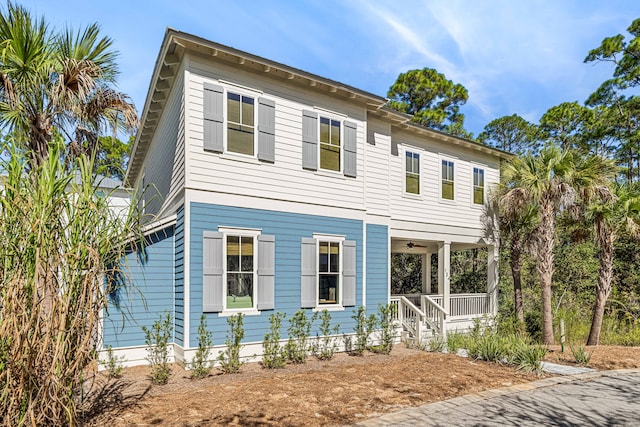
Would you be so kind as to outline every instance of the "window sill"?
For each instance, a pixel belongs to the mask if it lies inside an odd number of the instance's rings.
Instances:
[[[342,172],[326,170],[319,169],[313,172],[315,173],[313,174],[325,177],[334,178],[344,180],[348,179],[347,178]]]
[[[409,199],[415,200],[422,201],[423,199],[422,195],[420,194],[411,193],[403,192],[403,197]]]
[[[325,310],[328,311],[344,311],[345,307],[339,304],[328,304],[324,305],[319,305],[312,309],[313,312],[320,312]]]
[[[220,154],[219,158],[229,161],[233,161],[253,164],[260,165],[264,163],[255,157],[227,152]]]
[[[451,205],[457,205],[457,203],[455,199],[449,199],[439,198],[439,203]]]
[[[229,317],[240,313],[246,316],[251,316],[260,315],[261,313],[262,312],[256,309],[239,309],[237,310],[225,310],[221,312],[218,313],[219,317]]]

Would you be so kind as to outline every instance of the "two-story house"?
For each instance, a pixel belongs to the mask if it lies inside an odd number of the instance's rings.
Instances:
[[[148,244],[143,253],[133,253],[128,257],[130,289],[119,291],[104,318],[104,345],[110,345],[131,364],[142,363],[146,354],[141,326],[149,326],[164,311],[170,312],[174,321],[173,347],[176,361],[190,361],[197,345],[197,327],[204,313],[217,347],[224,343],[228,315],[245,313],[245,355],[260,355],[269,315],[277,310],[291,316],[297,309],[328,310],[344,335],[353,332],[353,309],[364,305],[370,311],[390,302],[398,306],[398,316],[408,335],[444,334],[447,326],[465,327],[473,316],[494,312],[497,280],[497,249],[483,237],[481,219],[489,188],[499,180],[499,163],[507,154],[482,145],[416,125],[410,117],[387,108],[385,98],[313,74],[175,30],[167,30],[155,67],[127,173],[130,185],[147,189],[139,202],[156,220],[147,226]],[[487,293],[450,295],[449,263],[451,250],[488,246]],[[390,293],[390,253],[409,251],[423,254],[426,269],[434,253],[438,260],[437,284],[424,274],[423,295],[397,296]]]

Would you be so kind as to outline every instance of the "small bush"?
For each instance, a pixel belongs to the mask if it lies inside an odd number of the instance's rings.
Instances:
[[[314,314],[313,320],[319,318],[321,322],[319,329],[320,336],[317,338],[313,348],[313,352],[316,357],[321,360],[328,360],[332,359],[337,349],[337,341],[335,337],[339,332],[339,323],[331,327],[331,315],[328,310],[323,310]]]
[[[213,343],[212,333],[207,328],[206,316],[202,313],[200,320],[198,331],[198,348],[190,365],[191,373],[191,378],[196,379],[201,379],[207,376],[211,370],[213,363],[209,361],[211,349],[210,349]]]
[[[445,343],[443,337],[440,335],[433,337],[428,343],[428,351],[440,353],[444,351],[445,347]]]
[[[144,326],[142,328],[145,335],[145,340],[148,355],[147,359],[149,363],[151,380],[153,384],[161,385],[166,384],[170,377],[172,370],[169,360],[169,341],[173,330],[171,313],[160,314],[159,320],[155,321],[150,329]]]
[[[262,362],[263,366],[270,369],[286,367],[287,357],[286,350],[280,345],[281,327],[282,320],[285,318],[285,313],[278,312],[269,316],[270,327],[264,336],[263,345],[263,355]]]
[[[458,351],[466,346],[466,340],[467,340],[465,335],[461,333],[456,332],[454,333],[448,333],[447,335],[446,346],[447,352],[453,354],[457,354]]]
[[[311,332],[311,323],[307,317],[304,309],[299,309],[289,321],[290,323],[288,330],[289,339],[286,346],[288,358],[292,363],[301,364],[306,362],[309,350],[308,340]]]
[[[240,352],[242,347],[241,342],[244,337],[245,331],[244,332],[243,321],[244,315],[239,313],[228,317],[227,322],[229,326],[229,330],[227,332],[225,343],[226,348],[219,354],[217,359],[220,364],[220,368],[223,373],[238,373],[242,364],[240,357]]]
[[[353,345],[353,350],[350,354],[362,356],[369,345],[369,338],[371,333],[377,326],[377,317],[372,313],[368,318],[366,314],[366,307],[361,306],[356,310],[354,310],[354,315],[350,317],[355,320],[354,330],[355,334],[355,342]]]
[[[395,334],[395,327],[393,319],[395,318],[396,306],[391,304],[384,305],[379,305],[378,310],[378,318],[377,323],[380,329],[380,343],[376,346],[372,346],[370,350],[377,353],[388,354],[392,351],[396,335]]]
[[[123,356],[115,356],[113,349],[110,344],[107,348],[107,356],[106,360],[100,360],[100,364],[104,366],[107,371],[110,378],[120,378],[123,368],[123,362],[127,359]]]
[[[590,361],[592,355],[592,351],[588,351],[582,346],[578,346],[576,347],[570,346],[570,349],[576,363],[583,365],[588,365]]]
[[[476,351],[477,357],[483,360],[498,363],[503,363],[508,355],[508,348],[505,344],[505,341],[495,334],[487,334],[480,338],[477,344]]]
[[[524,344],[517,348],[512,359],[514,364],[521,370],[535,373],[539,375],[542,373],[542,365],[541,363],[548,350],[543,346]]]

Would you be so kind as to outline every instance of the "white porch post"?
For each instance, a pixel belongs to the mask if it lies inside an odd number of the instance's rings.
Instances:
[[[447,313],[450,313],[450,242],[438,242],[438,293],[443,296],[443,307]]]
[[[431,294],[431,285],[432,287],[431,280],[431,253],[421,254],[422,258],[422,294]]]
[[[490,312],[493,316],[497,315],[498,305],[498,271],[499,249],[497,245],[487,246],[487,253],[488,257],[487,264],[487,293],[490,303]]]

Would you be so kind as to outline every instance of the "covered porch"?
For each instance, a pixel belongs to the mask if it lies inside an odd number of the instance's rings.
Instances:
[[[460,331],[468,331],[473,325],[475,320],[495,315],[497,310],[498,250],[496,246],[481,241],[473,242],[458,242],[447,240],[434,240],[398,238],[391,238],[392,267],[391,271],[390,302],[396,306],[396,319],[407,337],[420,341],[436,336],[446,337],[447,332]],[[412,271],[408,277],[397,278],[403,274],[401,270],[404,263],[406,267],[420,272]],[[464,263],[471,264],[472,271],[468,273],[464,271]],[[455,259],[452,265],[452,253]]]

